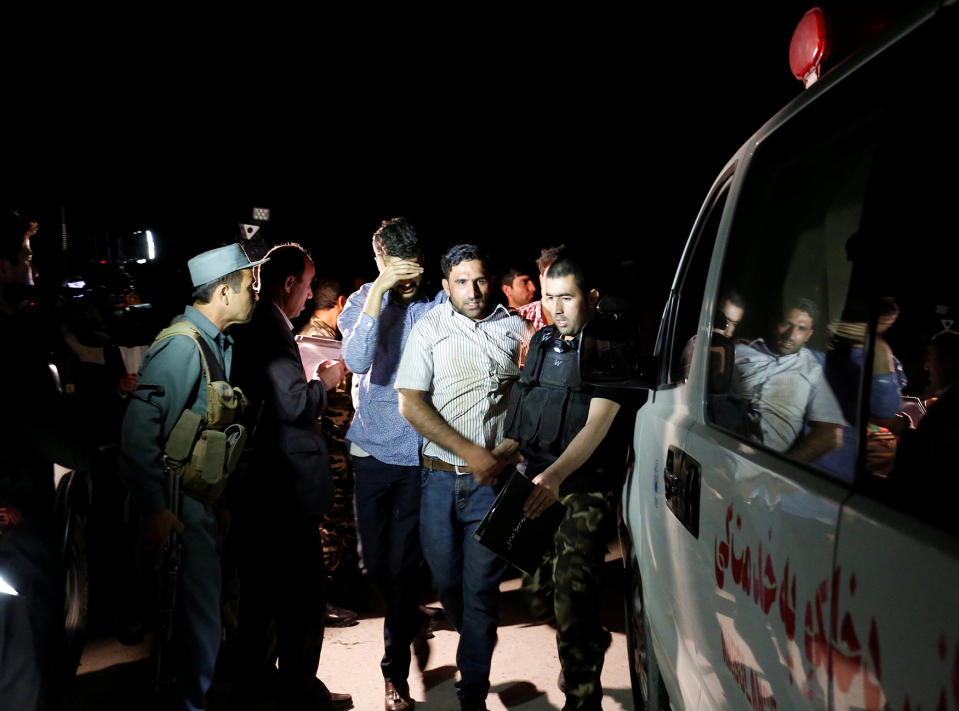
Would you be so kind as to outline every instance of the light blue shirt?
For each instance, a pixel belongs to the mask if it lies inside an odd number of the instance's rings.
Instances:
[[[419,466],[421,437],[399,413],[397,392],[393,387],[402,352],[413,325],[442,299],[438,296],[433,300],[423,297],[407,305],[395,302],[388,291],[384,296],[379,316],[374,318],[362,312],[373,283],[367,283],[351,295],[338,318],[338,327],[343,336],[343,357],[347,366],[359,379],[357,408],[346,437],[350,442],[382,462],[403,466]]]
[[[813,421],[847,426],[838,403],[824,376],[823,370],[811,350],[803,347],[794,354],[778,355],[769,349],[764,340],[760,338],[748,344],[737,344],[735,350],[735,366],[730,391],[732,397],[747,401],[754,410],[760,414],[763,443],[776,451],[783,452],[789,449],[799,436],[805,423]]]

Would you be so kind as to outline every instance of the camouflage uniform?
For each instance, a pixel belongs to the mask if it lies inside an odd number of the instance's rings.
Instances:
[[[333,505],[324,515],[319,527],[323,548],[324,561],[331,577],[342,567],[345,571],[344,561],[355,561],[356,541],[356,531],[353,507],[353,477],[348,445],[344,438],[352,420],[354,409],[351,394],[351,374],[347,373],[338,385],[327,393],[327,407],[317,425],[321,429],[328,449],[331,473],[335,488]],[[321,337],[340,340],[341,336],[336,329],[314,316],[300,329],[300,335]]]
[[[606,651],[612,638],[600,621],[600,596],[606,544],[615,507],[615,495],[611,492],[575,493],[559,498],[568,510],[555,535],[553,548],[533,575],[524,576],[523,590],[530,598],[534,610],[555,616],[558,652],[565,680],[564,689],[567,698],[564,710],[599,710],[602,697],[600,677]]]

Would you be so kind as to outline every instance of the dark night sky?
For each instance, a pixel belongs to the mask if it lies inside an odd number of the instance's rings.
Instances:
[[[431,267],[446,246],[463,241],[478,241],[496,256],[532,262],[540,247],[562,242],[586,245],[637,264],[643,283],[629,286],[658,313],[689,228],[713,178],[740,144],[801,88],[788,71],[787,52],[792,29],[808,5],[788,2],[765,8],[657,9],[628,13],[610,8],[517,10],[410,18],[338,25],[243,19],[210,35],[193,26],[173,38],[159,31],[136,44],[126,36],[104,43],[90,37],[76,52],[57,46],[56,61],[35,70],[43,108],[25,113],[7,161],[5,202],[39,218],[43,229],[35,246],[42,273],[62,270],[57,252],[59,205],[64,205],[72,244],[144,228],[155,230],[168,265],[234,238],[253,204],[273,209],[269,238],[298,240],[313,251],[321,270],[347,277],[373,269],[368,238],[381,219],[401,214],[414,221],[426,243]],[[74,272],[87,255],[72,247],[69,259]]]

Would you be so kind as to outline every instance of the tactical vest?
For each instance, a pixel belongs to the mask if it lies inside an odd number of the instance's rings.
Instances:
[[[559,331],[553,326],[539,331],[532,340],[526,364],[511,398],[505,429],[506,434],[520,442],[522,448],[533,447],[556,454],[564,451],[586,423],[591,396],[584,391],[580,374],[578,353],[574,346],[559,353],[553,346],[560,341]]]
[[[235,470],[247,437],[246,428],[237,422],[248,403],[241,390],[230,385],[218,360],[196,326],[187,320],[181,320],[160,332],[151,346],[151,350],[160,342],[178,335],[189,337],[198,348],[207,390],[207,402],[205,415],[198,414],[188,407],[184,410],[171,431],[164,450],[168,467],[182,478],[183,492],[208,504],[216,500],[224,490],[229,476]]]

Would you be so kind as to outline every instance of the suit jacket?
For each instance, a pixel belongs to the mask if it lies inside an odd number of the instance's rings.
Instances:
[[[251,402],[253,437],[247,496],[265,503],[278,504],[283,508],[275,512],[284,516],[289,505],[310,519],[316,519],[332,505],[334,490],[326,447],[316,422],[326,405],[326,390],[321,380],[307,381],[296,342],[281,313],[272,301],[264,299],[257,304],[250,324],[241,328],[236,335],[234,381],[247,395]]]

